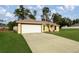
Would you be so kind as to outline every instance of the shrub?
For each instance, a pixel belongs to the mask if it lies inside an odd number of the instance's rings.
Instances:
[[[11,21],[7,24],[9,28],[9,30],[13,30],[13,27],[16,26],[17,26],[17,25],[16,21],[11,22],[13,21]]]

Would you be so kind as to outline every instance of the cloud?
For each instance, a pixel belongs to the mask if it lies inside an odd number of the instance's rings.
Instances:
[[[52,8],[51,13],[56,13],[57,12],[54,8],[53,10]]]
[[[42,11],[43,10],[37,10],[37,13],[36,18],[40,20],[41,19]]]
[[[31,6],[27,7],[30,9],[34,9],[35,8]]]
[[[69,5],[63,5],[58,7],[57,6],[58,10],[65,11],[73,11],[75,8],[75,6]]]
[[[41,9],[42,9],[46,6],[44,5],[37,5],[36,8]]]
[[[5,9],[2,7],[0,7],[0,15],[4,15],[6,13],[6,9]]]
[[[64,7],[62,6],[57,7],[58,9],[64,11]]]
[[[63,8],[67,10],[72,11],[75,9],[75,6],[68,5],[64,5]]]
[[[25,5],[24,7],[30,9],[30,10],[32,13],[34,9],[35,10],[37,11],[36,18],[40,20],[41,18],[42,12],[42,8],[45,6],[41,5],[37,5],[31,6],[32,5],[28,6]]]
[[[36,9],[32,6],[28,6],[27,8],[31,10],[32,10]]]
[[[5,17],[6,9],[2,7],[0,7],[0,19],[3,19]]]
[[[37,5],[37,8],[42,9],[42,6],[41,5]]]
[[[5,16],[8,17],[13,18],[14,16],[14,14],[9,12],[7,12]]]
[[[19,9],[19,5],[18,6],[17,4],[16,9]]]
[[[25,5],[24,6],[26,9],[35,10],[37,9],[33,6],[29,5]]]

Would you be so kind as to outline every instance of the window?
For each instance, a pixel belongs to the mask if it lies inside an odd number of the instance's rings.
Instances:
[[[55,29],[56,31],[56,27],[55,25]]]
[[[53,25],[50,26],[53,27]]]

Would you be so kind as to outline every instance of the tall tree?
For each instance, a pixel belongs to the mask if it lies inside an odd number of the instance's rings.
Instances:
[[[36,19],[34,15],[30,14],[29,17],[30,18],[35,20]]]
[[[23,20],[27,18],[31,18],[35,19],[35,18],[34,14],[33,16],[30,10],[28,9],[26,9],[22,6],[24,5],[20,5],[18,9],[16,9],[14,13],[16,17],[17,15],[18,19],[22,19]]]
[[[50,11],[48,7],[44,7],[42,10],[43,14],[42,17],[44,21],[48,21],[49,19],[49,13]]]
[[[60,24],[62,17],[59,13],[55,13],[52,15],[52,19],[54,23]]]
[[[34,17],[35,15],[36,17],[37,12],[35,9],[33,12]]]
[[[25,13],[25,9],[22,4],[21,6],[20,4],[19,8],[14,11],[15,16],[19,17],[18,18],[18,19],[22,19],[22,20],[26,18],[25,16],[26,14]]]
[[[36,19],[36,17],[37,11],[35,10],[33,10],[33,13],[29,14],[29,17],[32,19]]]
[[[65,16],[65,21],[67,26],[71,26],[73,23],[73,22],[70,18],[66,18]]]

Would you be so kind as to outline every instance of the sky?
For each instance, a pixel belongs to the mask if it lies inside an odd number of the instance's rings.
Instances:
[[[79,18],[79,6],[69,5],[24,5],[24,7],[30,9],[31,11],[36,10],[37,12],[36,18],[39,22],[41,20],[42,10],[43,7],[49,7],[50,11],[51,9],[51,14],[55,13],[59,13],[60,14],[64,17],[68,17],[73,20],[74,19]],[[9,23],[7,22],[16,20],[17,16],[16,18],[14,13],[15,9],[19,8],[19,6],[17,5],[0,5],[0,19],[2,19],[6,22],[4,23]]]

